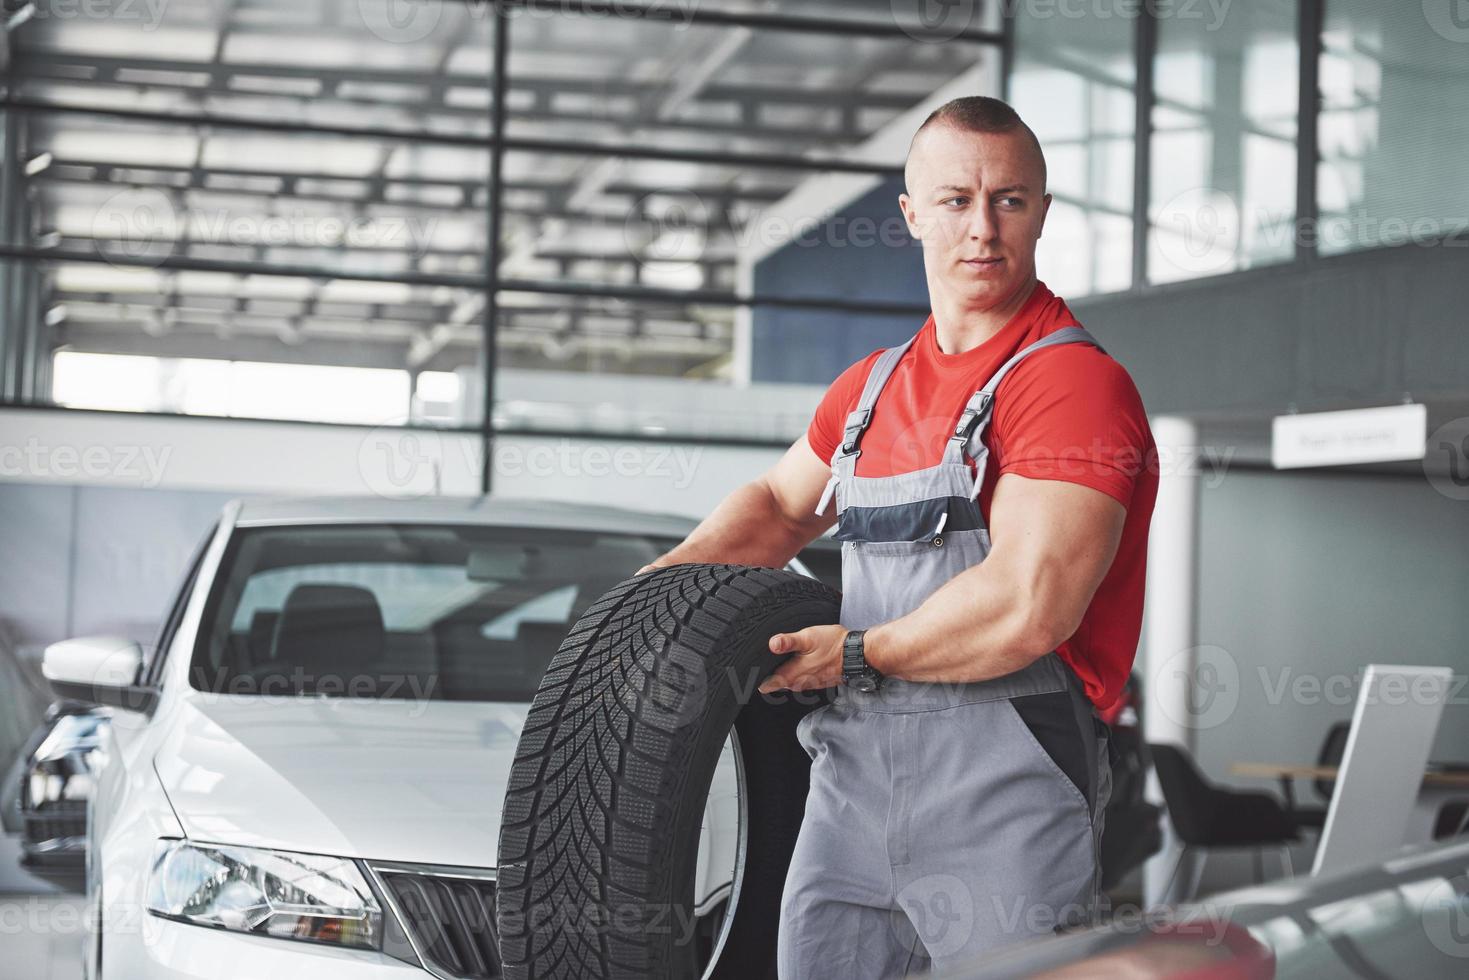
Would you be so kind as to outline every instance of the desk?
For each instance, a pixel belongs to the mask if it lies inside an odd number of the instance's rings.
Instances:
[[[1469,771],[1436,771],[1431,769],[1425,773],[1410,821],[1406,843],[1417,843],[1431,840],[1438,809],[1451,800],[1469,798]],[[1280,781],[1289,801],[1291,797],[1289,785],[1293,779],[1313,779],[1334,780],[1339,769],[1334,766],[1284,764],[1257,762],[1236,762],[1230,766],[1230,774],[1241,777],[1275,779]]]

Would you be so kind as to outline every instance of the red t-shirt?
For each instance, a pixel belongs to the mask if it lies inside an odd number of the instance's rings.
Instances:
[[[991,454],[978,502],[987,522],[994,487],[1001,474],[1073,482],[1108,494],[1128,509],[1118,551],[1075,633],[1057,651],[1082,680],[1093,703],[1104,710],[1118,697],[1132,667],[1141,628],[1148,529],[1157,491],[1156,449],[1142,402],[1129,375],[1115,360],[1087,344],[1067,344],[1038,351],[1016,366],[999,385],[984,442]],[[931,314],[881,393],[862,441],[855,472],[860,476],[880,477],[936,465],[966,402],[1014,353],[1045,335],[1077,322],[1064,302],[1040,283],[1026,303],[999,332],[974,349],[951,355],[940,351]],[[879,350],[844,371],[825,393],[808,429],[807,440],[819,458],[829,461],[840,440],[846,416],[853,410]]]

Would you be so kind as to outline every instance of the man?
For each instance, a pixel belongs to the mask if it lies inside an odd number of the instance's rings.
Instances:
[[[1140,629],[1147,531],[1157,487],[1156,452],[1138,394],[1125,370],[1102,351],[1035,274],[1035,251],[1049,206],[1044,156],[1034,134],[1003,101],[974,97],[954,100],[935,111],[913,137],[899,202],[910,232],[922,243],[932,313],[913,340],[850,366],[827,391],[807,431],[769,472],[733,493],[681,544],[654,564],[712,561],[779,567],[839,518],[844,584],[841,622],[771,637],[770,650],[785,659],[760,690],[838,688],[837,700],[804,718],[797,734],[813,759],[811,793],[784,894],[778,956],[782,978],[878,978],[929,965],[940,969],[1090,915],[1097,900],[1097,851],[1109,783],[1104,726],[1094,713],[1116,699],[1130,671]]]

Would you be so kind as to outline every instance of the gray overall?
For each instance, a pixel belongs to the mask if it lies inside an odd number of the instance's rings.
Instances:
[[[778,955],[781,980],[863,980],[947,968],[1018,940],[1089,919],[1098,897],[1101,813],[1110,789],[1105,732],[1073,671],[1052,651],[1018,672],[983,682],[943,684],[889,679],[872,695],[840,687],[836,700],[803,718],[797,735],[812,760],[810,794],[783,895]],[[1082,328],[1068,326],[1019,351],[967,402],[938,465],[878,479],[854,475],[861,440],[883,387],[912,341],[884,351],[876,362],[831,462],[833,475],[817,511],[823,513],[834,490],[840,518],[835,536],[843,541],[842,626],[868,628],[909,613],[952,577],[987,558],[991,542],[977,501],[989,452],[982,442],[1000,380],[1024,357],[1051,344],[1096,343]],[[972,476],[965,455],[977,463]]]

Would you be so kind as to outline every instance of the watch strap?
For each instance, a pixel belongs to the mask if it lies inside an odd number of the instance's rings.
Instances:
[[[883,676],[867,662],[865,655],[865,646],[864,642],[865,630],[851,630],[844,637],[842,651],[842,671],[843,679],[848,681],[857,677],[865,677],[879,679]]]
[[[842,665],[843,675],[848,677],[861,672],[866,666],[865,651],[863,641],[865,630],[850,630],[844,637],[842,649]]]

